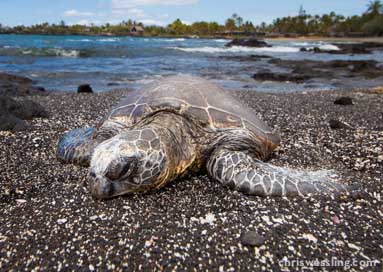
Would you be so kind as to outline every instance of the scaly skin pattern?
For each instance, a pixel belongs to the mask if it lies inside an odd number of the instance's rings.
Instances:
[[[88,166],[94,148],[97,144],[93,139],[96,130],[93,128],[81,128],[72,130],[65,135],[65,137],[62,137],[58,143],[57,151],[56,155],[59,160],[63,162],[76,164],[79,165]]]
[[[223,148],[216,150],[207,165],[209,174],[224,185],[247,194],[262,196],[296,196],[294,195],[304,196],[308,194],[322,193],[346,193],[353,188],[333,182],[327,176],[322,173],[316,172],[304,172],[300,173],[296,171],[272,166],[257,159],[242,151],[230,151]]]
[[[89,184],[90,190],[93,195],[99,198],[107,198],[123,194],[137,192],[142,192],[161,187],[190,170],[196,162],[196,149],[191,140],[190,134],[186,131],[189,127],[182,125],[185,120],[181,120],[179,116],[167,113],[163,113],[158,116],[147,119],[133,128],[121,131],[119,134],[103,142],[95,148],[90,165]]]

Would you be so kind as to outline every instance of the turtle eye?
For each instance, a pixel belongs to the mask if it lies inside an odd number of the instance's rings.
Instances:
[[[123,160],[123,165],[122,167],[119,175],[121,179],[127,178],[129,176],[136,170],[137,166],[137,160],[134,158],[125,158],[127,159]]]
[[[123,179],[127,177],[135,170],[136,166],[136,160],[133,158],[127,157],[129,158],[125,158],[118,160],[112,161],[112,162],[109,166],[107,171],[106,176],[108,179],[113,180]]]

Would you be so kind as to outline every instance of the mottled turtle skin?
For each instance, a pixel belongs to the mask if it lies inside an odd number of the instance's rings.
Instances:
[[[130,92],[95,128],[75,129],[65,134],[58,143],[57,156],[63,162],[89,166],[89,189],[93,196],[103,199],[129,193],[142,192],[161,187],[172,181],[185,175],[203,171],[207,171],[211,178],[231,188],[253,195],[266,196],[304,195],[315,192],[347,192],[349,188],[331,181],[325,172],[300,172],[272,166],[263,162],[280,143],[280,136],[258,118],[255,112],[238,101],[217,85],[207,80],[197,77],[182,75],[168,77],[157,81],[139,90]]]

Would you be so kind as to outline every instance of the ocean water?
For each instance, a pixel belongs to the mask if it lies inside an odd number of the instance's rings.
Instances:
[[[262,91],[300,91],[310,89],[332,89],[338,87],[330,82],[313,82],[309,84],[277,83],[268,82],[264,83],[255,82],[251,77],[256,71],[267,68],[273,71],[286,71],[281,68],[271,65],[265,60],[255,62],[240,60],[230,57],[254,55],[265,55],[277,58],[297,60],[306,59],[314,60],[355,59],[373,59],[383,63],[383,52],[378,52],[368,55],[346,55],[316,54],[308,52],[298,52],[301,47],[311,48],[317,46],[326,50],[338,50],[337,46],[324,42],[306,42],[268,41],[273,47],[262,48],[234,47],[228,48],[224,46],[229,40],[221,39],[203,39],[124,37],[57,36],[27,35],[0,35],[0,71],[8,72],[30,77],[40,85],[48,89],[60,91],[76,91],[79,84],[90,83],[95,91],[104,91],[115,88],[135,88],[162,76],[183,73],[202,76],[216,81],[228,88],[251,88]],[[369,81],[359,82],[354,84],[376,84]]]

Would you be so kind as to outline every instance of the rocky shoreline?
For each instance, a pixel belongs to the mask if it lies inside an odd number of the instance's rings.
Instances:
[[[229,91],[260,114],[263,120],[280,131],[283,143],[270,160],[274,165],[304,169],[335,169],[345,183],[359,183],[368,192],[361,198],[348,198],[325,196],[315,196],[307,198],[270,198],[250,197],[224,188],[203,175],[178,181],[158,191],[142,195],[119,197],[106,202],[92,199],[84,185],[87,172],[84,168],[60,164],[55,158],[54,148],[59,137],[63,132],[76,127],[93,125],[129,90],[118,90],[99,94],[55,93],[28,96],[28,99],[42,106],[49,114],[44,118],[38,117],[29,121],[31,127],[28,131],[0,132],[0,219],[0,270],[9,270],[123,270],[194,270],[244,271],[255,270],[294,271],[300,268],[292,261],[316,261],[330,262],[328,269],[336,271],[341,263],[348,262],[351,271],[382,271],[383,236],[381,229],[383,219],[382,184],[383,162],[383,96],[380,89],[298,93],[272,94],[249,91]],[[330,126],[330,120],[337,120],[350,126],[334,130]],[[348,97],[352,100],[341,99],[334,103],[339,97]],[[318,268],[305,263],[312,271]]]

